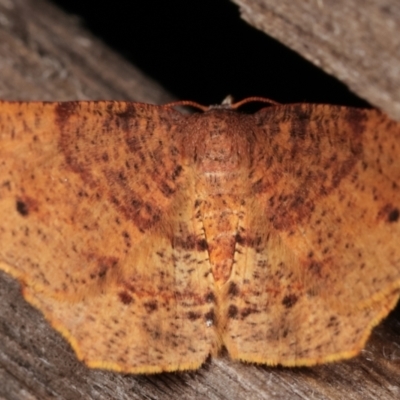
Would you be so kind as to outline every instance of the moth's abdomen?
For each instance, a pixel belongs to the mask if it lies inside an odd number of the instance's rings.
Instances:
[[[202,215],[203,226],[207,242],[210,261],[214,278],[218,287],[229,279],[231,272],[238,231],[239,221],[243,212],[241,209],[240,202],[236,196],[228,195],[223,196],[215,195],[211,195],[203,201],[200,208]]]

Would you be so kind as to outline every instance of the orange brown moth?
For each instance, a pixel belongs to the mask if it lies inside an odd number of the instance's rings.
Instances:
[[[88,102],[53,103],[0,102],[0,268],[20,281],[25,299],[39,310],[71,344],[79,358],[89,366],[133,373],[149,373],[199,368],[209,355],[216,356],[224,345],[232,359],[271,365],[303,366],[350,358],[361,351],[373,327],[391,311],[400,296],[400,125],[378,111],[314,104],[272,105],[250,115],[235,111],[241,103],[204,108],[204,112],[184,116],[170,105],[160,106],[128,102]]]

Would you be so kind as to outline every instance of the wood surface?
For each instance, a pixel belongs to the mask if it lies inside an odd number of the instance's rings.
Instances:
[[[361,355],[352,360],[310,368],[274,368],[232,362],[225,355],[207,362],[200,370],[193,372],[135,376],[89,369],[77,360],[70,346],[45,320],[39,311],[30,306],[23,300],[18,283],[4,273],[0,273],[0,399],[168,399],[172,398],[197,399],[394,399],[400,398],[400,317],[397,309],[375,329],[367,346]],[[0,98],[19,100],[116,99],[127,99],[157,103],[162,103],[172,99],[167,93],[81,28],[74,17],[65,15],[44,0],[0,0]]]
[[[396,0],[304,0],[296,2],[289,0],[233,0],[240,8],[242,18],[254,26],[275,38],[327,72],[333,75],[347,85],[355,93],[375,106],[385,111],[393,118],[400,120],[400,75],[399,71],[400,53],[400,3]]]

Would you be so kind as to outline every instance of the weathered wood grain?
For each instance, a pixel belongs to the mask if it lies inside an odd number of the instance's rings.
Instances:
[[[21,296],[18,283],[4,273],[0,273],[0,398],[9,399],[158,399],[176,398],[193,399],[368,399],[376,398],[395,399],[400,397],[400,316],[395,312],[375,330],[367,347],[359,357],[349,361],[312,368],[273,368],[235,363],[225,357],[207,362],[203,368],[196,372],[165,374],[149,376],[136,376],[89,369],[77,360],[69,345],[44,319],[41,314],[26,303]],[[0,0],[0,98],[26,100],[109,99],[124,99],[160,103],[170,100],[170,96],[155,84],[80,28],[75,18],[67,17],[43,0]]]
[[[275,38],[348,85],[353,92],[398,120],[400,119],[400,3],[395,0],[306,0],[295,2],[288,0],[279,1],[273,0],[232,0],[240,6],[242,18],[254,26]]]

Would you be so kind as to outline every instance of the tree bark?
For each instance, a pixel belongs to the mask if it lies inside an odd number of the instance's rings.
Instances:
[[[400,55],[400,3],[395,0],[306,0],[295,2],[288,0],[279,1],[273,0],[232,0],[240,6],[242,18],[252,25],[268,34],[299,53],[305,58],[348,85],[353,92],[389,114],[392,118],[400,120],[400,75],[399,71]]]

